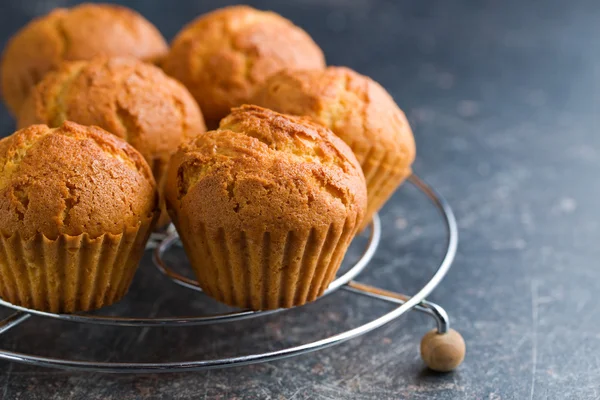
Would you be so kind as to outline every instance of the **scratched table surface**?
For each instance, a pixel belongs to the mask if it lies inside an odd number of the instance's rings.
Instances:
[[[347,65],[375,79],[388,89],[412,122],[419,150],[415,170],[447,197],[457,214],[462,239],[454,267],[430,299],[443,305],[450,314],[452,325],[462,333],[469,349],[463,365],[454,373],[442,375],[425,370],[418,353],[419,338],[434,325],[431,319],[413,312],[367,335],[330,349],[282,361],[225,370],[165,375],[110,375],[59,371],[1,362],[0,393],[4,399],[194,399],[198,398],[249,399],[600,399],[600,304],[594,297],[600,284],[600,236],[598,204],[600,193],[600,102],[600,2],[551,0],[540,2],[513,0],[445,1],[301,0],[292,2],[252,1],[255,7],[276,10],[308,30],[325,51],[330,64]],[[120,329],[84,326],[35,318],[0,336],[1,349],[106,361],[186,360],[272,350],[322,337],[357,325],[390,309],[390,305],[340,292],[304,308],[249,322],[185,329]],[[384,236],[381,247],[361,281],[410,294],[423,285],[434,270],[443,247],[442,225],[433,210],[413,188],[402,187],[382,211]],[[219,307],[208,299],[163,280],[146,255],[128,298],[109,311],[141,315],[183,315]],[[172,2],[126,1],[156,24],[169,40],[190,18],[214,8],[214,2],[197,0]],[[0,44],[31,18],[72,1],[1,1]],[[15,125],[3,107],[0,111],[1,133],[10,135]],[[170,261],[185,265],[185,259],[175,251]]]

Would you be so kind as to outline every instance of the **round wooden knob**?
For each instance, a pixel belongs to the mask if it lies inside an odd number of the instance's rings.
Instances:
[[[451,371],[459,366],[464,359],[466,351],[466,346],[462,336],[456,331],[451,329],[446,333],[440,334],[435,328],[426,334],[422,339],[420,347],[421,357],[429,368],[436,371],[443,372]]]

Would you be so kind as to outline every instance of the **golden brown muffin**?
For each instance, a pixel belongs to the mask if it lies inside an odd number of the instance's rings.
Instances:
[[[44,77],[46,73],[57,68],[62,61],[86,60],[99,55],[110,57],[133,57],[150,61],[163,57],[168,50],[167,44],[158,30],[140,14],[125,7],[108,4],[82,4],[70,9],[57,9],[44,16],[34,19],[11,38],[3,52],[1,64],[1,81],[3,98],[13,115],[17,115],[31,88]]]
[[[205,116],[209,129],[218,126],[218,121],[230,112],[230,108],[248,103],[256,86],[261,83],[270,75],[284,68],[325,68],[325,63],[323,53],[306,32],[278,14],[271,12],[260,11],[247,6],[234,6],[217,10],[200,17],[186,26],[176,37],[172,43],[171,49],[162,66],[168,74],[183,82],[198,102]]]
[[[35,125],[18,131],[0,141],[0,297],[16,305],[50,312],[72,312],[94,309],[117,302],[126,292],[132,279],[157,215],[157,198],[155,181],[145,160],[131,145],[100,129],[67,122],[59,128],[52,129],[44,125]]]
[[[373,214],[379,210],[402,182],[411,174],[411,165],[415,157],[415,144],[412,132],[404,113],[400,110],[389,94],[376,82],[347,68],[339,67],[329,67],[325,70],[283,71],[270,77],[258,91],[254,99],[255,104],[288,114],[311,117],[331,130],[351,147],[362,167],[368,188],[368,205],[364,221],[366,225],[371,221]]]
[[[21,110],[17,124],[21,128],[34,124],[46,124],[52,127],[58,127],[66,120],[86,125],[96,125],[126,140],[142,154],[151,167],[159,187],[163,186],[167,163],[171,155],[183,141],[205,131],[203,117],[196,103],[184,86],[166,75],[159,68],[134,59],[116,59],[95,58],[90,61],[68,62],[56,71],[48,74],[35,88]],[[162,227],[169,220],[166,211],[159,223]]]
[[[255,106],[245,106],[236,109],[222,121],[218,130],[208,132],[181,146],[171,160],[166,192],[167,206],[201,286],[207,294],[226,304],[258,310],[297,306],[313,300],[323,293],[335,276],[346,251],[362,220],[366,203],[366,187],[360,167],[350,149],[327,129],[306,119],[286,116]]]

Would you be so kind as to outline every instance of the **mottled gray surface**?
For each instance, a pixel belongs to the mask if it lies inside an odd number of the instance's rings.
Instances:
[[[143,398],[300,399],[600,399],[600,307],[594,297],[598,290],[600,239],[598,204],[600,165],[599,103],[600,77],[600,5],[597,1],[431,0],[306,0],[298,1],[253,1],[257,7],[275,9],[305,27],[325,50],[330,64],[348,65],[380,81],[408,113],[420,148],[415,169],[442,192],[455,208],[461,228],[461,244],[455,267],[430,298],[446,307],[454,325],[466,339],[469,354],[457,372],[441,376],[424,370],[418,354],[419,339],[434,323],[421,315],[411,314],[361,338],[330,349],[284,361],[220,371],[153,376],[116,376],[58,371],[1,363],[0,394],[6,399],[139,399]],[[124,330],[85,327],[34,319],[0,338],[2,348],[107,360],[179,360],[238,354],[296,344],[354,326],[389,309],[388,305],[340,292],[305,308],[262,320],[212,328]],[[432,210],[413,189],[402,188],[383,211],[385,238],[372,266],[361,280],[408,293],[422,286],[435,266],[440,251],[441,227]],[[134,307],[139,314],[168,315],[191,313],[215,304],[161,279],[147,257],[128,298],[118,307],[123,313]],[[169,39],[191,17],[214,7],[214,2],[198,1],[126,1],[156,23]],[[32,16],[72,1],[3,1],[0,5],[0,40],[4,41]],[[0,119],[1,133],[10,134],[14,124],[2,108]]]

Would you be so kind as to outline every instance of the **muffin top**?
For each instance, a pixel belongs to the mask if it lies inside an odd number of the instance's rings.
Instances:
[[[309,116],[330,129],[352,148],[361,164],[367,159],[369,152],[376,153],[382,149],[393,151],[396,156],[391,167],[399,169],[409,168],[415,157],[415,144],[412,131],[405,116],[385,89],[376,82],[345,67],[329,67],[324,70],[285,70],[271,76],[257,92],[254,100],[255,104],[288,114],[304,116]]]
[[[354,224],[361,223],[366,205],[366,188],[361,169],[351,150],[329,130],[304,118],[287,116],[255,106],[245,106],[235,109],[222,121],[218,130],[208,132],[181,146],[171,160],[166,192],[168,208],[176,215],[183,212],[189,221],[204,221],[208,229],[222,228],[265,231],[303,229],[327,226],[334,221],[341,222],[349,219]]]
[[[16,115],[26,98],[30,89],[49,71],[55,69],[62,60],[84,60],[100,55],[111,56],[129,56],[146,60],[155,60],[165,55],[168,50],[167,44],[158,30],[140,14],[128,8],[110,4],[89,4],[85,3],[69,9],[57,9],[44,16],[35,19],[14,35],[5,48],[1,64],[1,77],[3,97],[12,113]]]
[[[142,220],[154,217],[157,204],[155,181],[145,160],[132,146],[97,127],[86,127],[70,122],[66,122],[59,128],[52,129],[44,125],[35,125],[18,131],[0,141],[0,231],[3,236],[10,236],[17,233],[26,239],[40,233],[50,239],[55,239],[63,234],[73,236],[85,233],[94,238],[107,233],[118,234],[131,227],[137,227]]]
[[[207,120],[217,121],[229,113],[231,108],[248,102],[257,84],[263,82],[266,77],[283,68],[325,68],[324,54],[306,32],[278,14],[271,12],[260,11],[247,6],[233,6],[217,10],[200,17],[183,28],[172,43],[171,49],[163,64],[165,71],[184,83],[197,100]]]
[[[170,156],[184,140],[194,135],[205,131],[204,119],[196,103],[184,86],[166,75],[157,67],[132,58],[105,58],[101,57],[90,60],[65,63],[57,70],[48,74],[34,89],[19,114],[18,125],[21,128],[34,124],[45,124],[51,127],[57,127],[67,120],[86,125],[96,125],[124,139],[139,151],[153,168],[157,179],[159,170],[166,165]]]

